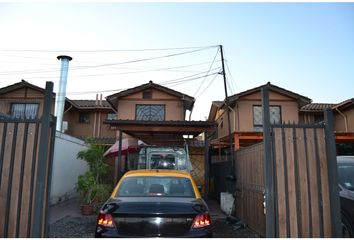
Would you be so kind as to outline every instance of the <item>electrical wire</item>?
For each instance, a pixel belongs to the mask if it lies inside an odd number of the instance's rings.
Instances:
[[[209,70],[210,72],[212,66],[213,66],[215,60],[218,54],[220,49],[218,48],[217,47],[217,51],[211,64],[208,71],[209,74]],[[204,82],[206,78],[206,76],[202,81],[195,93],[192,95],[195,96],[197,94]]]

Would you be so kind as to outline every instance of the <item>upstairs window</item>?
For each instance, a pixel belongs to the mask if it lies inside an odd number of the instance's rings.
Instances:
[[[82,123],[89,123],[89,113],[87,112],[80,112],[79,115],[79,122]]]
[[[164,121],[165,119],[165,105],[147,105],[137,104],[136,107],[136,120],[151,121]]]
[[[32,120],[37,118],[39,104],[35,103],[14,103],[12,104],[11,105],[11,116],[17,119],[21,119]]]
[[[150,90],[147,90],[143,91],[143,99],[151,99],[152,97],[152,90],[148,89]]]
[[[263,125],[262,118],[262,106],[253,106],[253,120],[254,130],[257,131],[262,131],[262,123]],[[270,113],[270,123],[273,124],[280,124],[281,122],[281,107],[279,106],[271,106],[269,107]]]

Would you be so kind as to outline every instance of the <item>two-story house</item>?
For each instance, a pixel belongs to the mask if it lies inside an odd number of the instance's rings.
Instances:
[[[204,142],[200,145],[195,145],[193,139],[202,133],[214,131],[215,122],[201,121],[189,121],[184,119],[189,118],[187,111],[192,112],[195,100],[193,97],[187,95],[169,88],[153,83],[151,80],[149,83],[125,90],[106,97],[107,101],[117,113],[117,119],[103,121],[117,128],[118,141],[122,141],[129,136],[140,140],[149,145],[180,147],[186,143],[190,144],[189,151],[190,159],[194,170],[192,174],[194,178],[199,184],[204,185],[205,175],[204,171],[205,155],[205,146]],[[114,164],[111,163],[113,168],[117,169],[118,163],[124,164],[123,158],[121,159],[116,158]],[[115,172],[115,180],[117,177],[118,172]]]
[[[261,90],[264,85],[233,95],[229,97],[229,112],[231,128],[231,136],[235,149],[253,144],[262,141],[262,123]],[[299,109],[307,104],[311,103],[311,99],[271,84],[267,83],[269,87],[269,91],[270,113],[271,123],[280,123],[284,122],[299,123]],[[229,140],[230,136],[229,131],[227,111],[226,105],[220,101],[213,101],[208,118],[209,121],[215,121],[217,124],[217,135],[211,143],[215,146],[225,146],[229,145]]]
[[[332,109],[334,120],[334,127],[337,146],[337,154],[340,155],[354,154],[354,98],[352,98],[337,104],[311,103],[306,105],[302,107],[299,111],[300,121],[303,123],[315,123],[323,121],[324,117],[323,110],[328,108]]]
[[[33,120],[41,117],[43,112],[44,101],[45,89],[32,84],[24,80],[20,81],[20,82],[4,87],[0,89],[0,113],[4,115],[12,116],[13,118],[22,119],[29,119]],[[55,112],[54,111],[54,103],[55,95],[53,92],[53,103],[51,113]]]
[[[115,119],[116,115],[108,103],[104,100],[75,100],[66,99],[64,113],[63,129],[65,133],[78,138],[84,139],[88,137],[93,138],[100,144],[114,144],[116,137],[116,133],[115,129],[102,122],[108,119]],[[20,119],[36,119],[41,117],[43,112],[45,89],[30,83],[24,80],[0,89],[0,115],[5,115]],[[51,113],[54,114],[55,102],[55,93],[53,93],[53,102],[51,110]]]

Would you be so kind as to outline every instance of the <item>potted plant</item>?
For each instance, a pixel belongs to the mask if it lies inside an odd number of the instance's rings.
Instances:
[[[85,142],[90,146],[86,149],[81,151],[77,154],[77,158],[83,160],[87,162],[89,167],[88,171],[78,177],[76,188],[77,192],[79,193],[82,204],[81,209],[82,214],[89,215],[93,213],[94,209],[94,205],[101,203],[107,199],[111,190],[110,185],[104,183],[102,179],[104,175],[108,173],[108,165],[104,161],[103,155],[105,151],[104,146],[95,144],[95,142],[89,139]]]

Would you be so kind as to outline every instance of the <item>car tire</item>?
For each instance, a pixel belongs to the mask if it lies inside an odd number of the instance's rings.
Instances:
[[[341,214],[342,226],[342,237],[345,238],[352,238],[354,237],[354,233],[353,228],[350,223],[346,216],[343,214]]]

